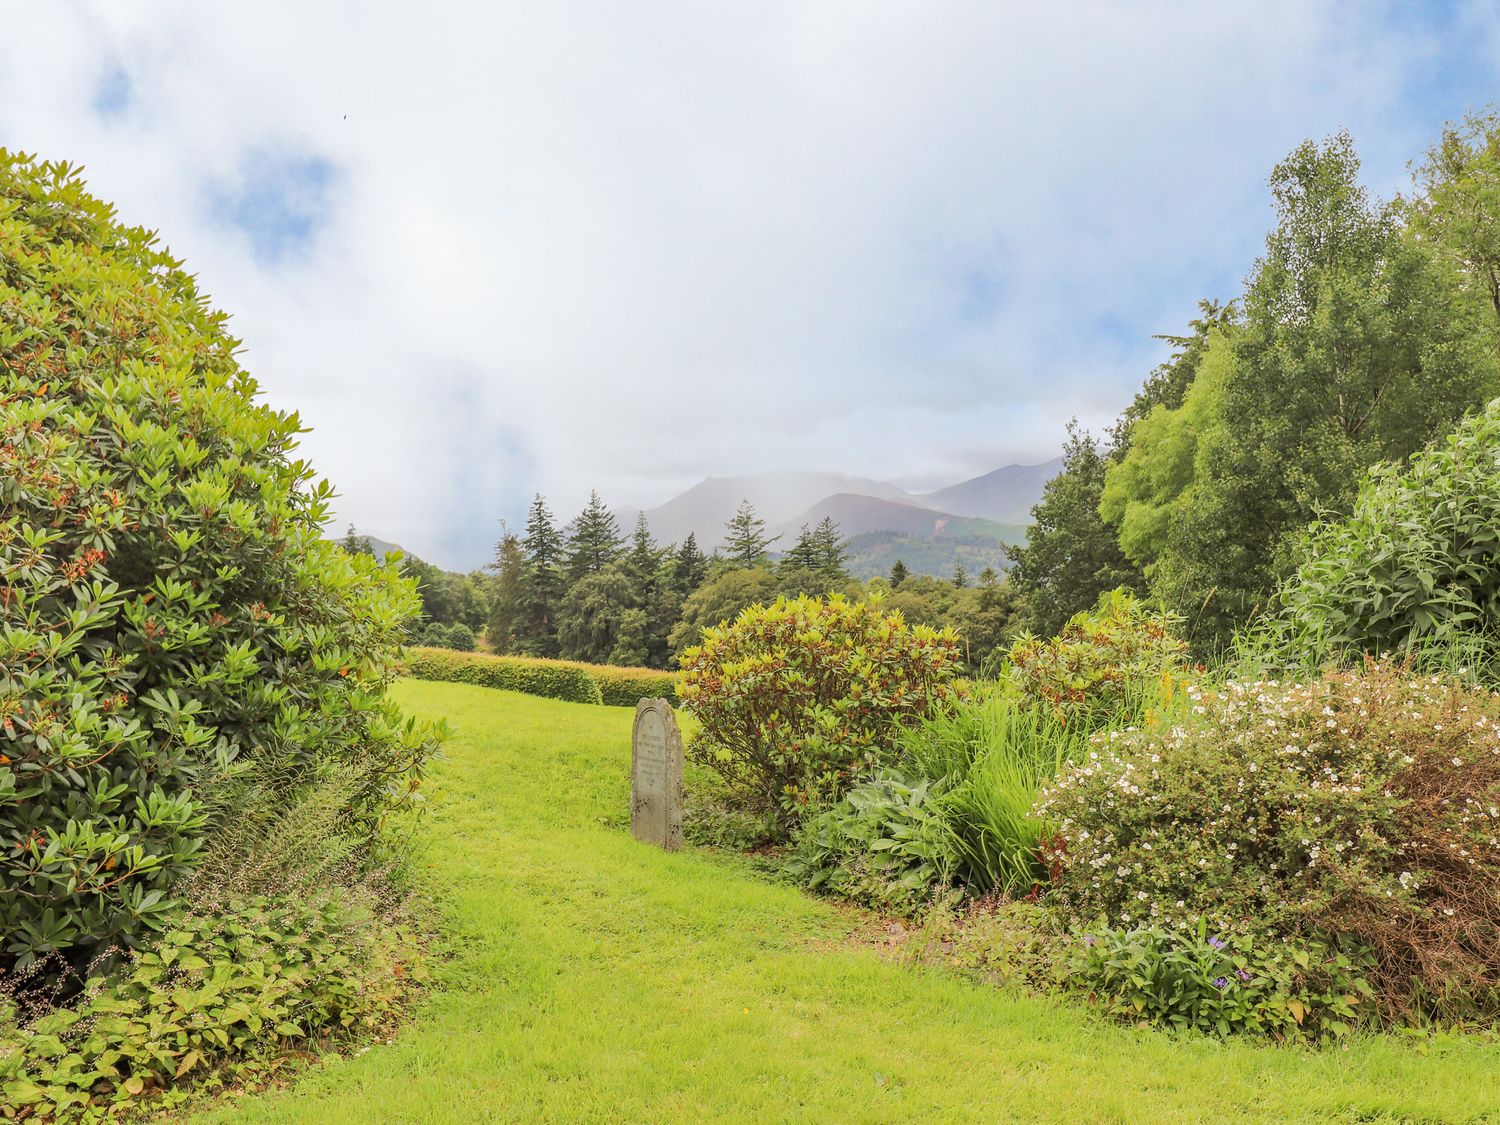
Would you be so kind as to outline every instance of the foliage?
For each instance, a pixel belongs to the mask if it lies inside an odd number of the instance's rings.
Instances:
[[[669,641],[671,652],[679,659],[686,650],[700,642],[706,630],[735,620],[744,609],[773,602],[778,595],[779,587],[775,574],[767,567],[757,566],[744,569],[728,569],[709,579],[683,602],[680,621],[671,629]]]
[[[1488,312],[1500,319],[1500,116],[1492,110],[1469,115],[1461,124],[1446,124],[1438,142],[1429,149],[1426,159],[1417,171],[1418,195],[1411,203],[1413,229],[1441,252],[1451,266],[1466,282],[1459,290],[1475,294],[1488,304]]]
[[[525,563],[522,573],[520,602],[515,629],[518,652],[541,657],[558,656],[557,616],[566,586],[562,571],[564,544],[561,533],[556,529],[552,513],[541,494],[536,494],[529,510],[522,545]]]
[[[54,1009],[32,1022],[6,1024],[4,999],[0,1003],[0,1116],[47,1120],[95,1119],[104,1107],[170,1108],[187,1096],[187,1082],[219,1086],[240,1082],[266,1070],[272,1052],[320,1037],[354,1035],[393,1018],[410,982],[427,976],[408,927],[372,924],[361,908],[330,896],[282,902],[255,899],[229,904],[221,914],[189,914],[174,921],[149,949],[135,953],[113,976],[93,979],[74,1006]]]
[[[790,809],[837,796],[857,774],[890,762],[899,730],[954,696],[958,651],[955,634],[907,624],[875,604],[854,602],[836,594],[828,599],[801,598],[748,608],[731,624],[707,630],[702,643],[683,654],[683,678],[677,690],[686,709],[704,725],[688,749],[693,758],[721,775],[737,801],[754,810]]]
[[[1006,553],[1013,565],[1010,580],[1024,607],[1023,627],[1042,636],[1057,632],[1072,615],[1094,606],[1103,593],[1118,588],[1143,591],[1144,579],[1138,569],[1122,552],[1114,530],[1104,522],[1099,511],[1109,459],[1095,438],[1078,427],[1076,421],[1069,425],[1061,472],[1045,486],[1041,501],[1031,510],[1035,521],[1027,530],[1026,544],[1007,546]]]
[[[796,848],[786,865],[787,872],[811,889],[821,889],[881,909],[912,915],[949,887],[958,865],[957,844],[948,826],[934,784],[925,778],[909,778],[894,770],[884,770],[850,788],[838,802],[806,820],[796,830]]]
[[[586,577],[603,572],[621,557],[622,551],[622,539],[615,516],[603,502],[595,490],[584,509],[569,526],[564,555],[564,569],[569,584],[576,584]]]
[[[1043,794],[1037,812],[1056,821],[1059,834],[1043,848],[1059,905],[1079,924],[1196,926],[1201,917],[1216,932],[1324,942],[1347,936],[1373,951],[1380,1009],[1388,1018],[1500,1012],[1500,818],[1500,697],[1430,677],[1417,678],[1397,667],[1376,665],[1356,672],[1331,672],[1309,684],[1230,682],[1220,691],[1193,691],[1193,713],[1178,722],[1111,734]]]
[[[1067,935],[1060,930],[1055,914],[1039,903],[1027,900],[1008,900],[992,896],[965,904],[963,910],[941,900],[925,917],[908,953],[915,961],[941,964],[972,973],[987,983],[1038,992],[1048,992],[1067,985],[1066,961]]]
[[[1405,466],[1379,466],[1370,473],[1348,518],[1316,525],[1302,539],[1299,568],[1278,593],[1279,613],[1251,644],[1284,662],[1397,651],[1458,645],[1483,665],[1500,658],[1500,417],[1499,398],[1484,411],[1467,419],[1449,439],[1417,455]]]
[[[751,503],[747,499],[742,501],[735,515],[726,525],[726,535],[724,549],[725,560],[731,566],[738,568],[756,567],[767,562],[767,548],[781,537],[765,535],[765,521],[759,516]]]
[[[599,685],[588,671],[576,664],[542,659],[455,652],[443,649],[415,648],[407,650],[403,669],[406,674],[419,679],[465,683],[582,703],[600,703],[602,699]]]
[[[1086,731],[1145,720],[1153,704],[1158,711],[1171,704],[1186,645],[1172,633],[1176,620],[1170,615],[1151,611],[1144,603],[1121,589],[1104,594],[1095,608],[1075,615],[1051,641],[1023,634],[1009,649],[1010,679],[1023,695],[1052,708],[1059,717]]]
[[[524,631],[523,609],[526,597],[526,579],[527,559],[519,538],[507,529],[503,529],[502,536],[496,546],[495,558],[489,568],[494,573],[489,592],[489,613],[485,628],[485,637],[492,652],[507,654],[517,650]]]
[[[461,622],[446,624],[440,622],[424,621],[415,624],[408,629],[407,641],[410,645],[451,649],[462,652],[473,652],[476,646],[476,639],[472,630]]]
[[[1465,295],[1463,277],[1432,241],[1403,228],[1401,207],[1371,200],[1359,183],[1359,162],[1348,134],[1339,134],[1320,146],[1306,141],[1277,166],[1270,179],[1278,217],[1241,302],[1243,312],[1214,404],[1193,398],[1194,407],[1221,420],[1208,430],[1225,440],[1199,440],[1191,483],[1172,508],[1172,525],[1151,573],[1151,589],[1186,620],[1189,637],[1201,651],[1215,648],[1262,610],[1288,565],[1299,530],[1323,513],[1347,513],[1364,470],[1379,461],[1404,458],[1500,390],[1492,314]]]
[[[481,573],[465,574],[446,571],[414,556],[404,556],[399,563],[401,572],[416,582],[422,608],[422,621],[445,625],[462,624],[472,633],[484,628],[489,614],[489,582]]]
[[[1125,928],[1098,926],[1078,937],[1066,962],[1071,984],[1089,989],[1110,1014],[1133,1021],[1145,1020],[1176,1030],[1192,1030],[1222,1037],[1241,1033],[1273,1035],[1277,1038],[1323,1040],[1342,1037],[1372,1016],[1374,990],[1367,976],[1374,959],[1357,945],[1346,949],[1316,941],[1265,941],[1235,932],[1214,935],[1201,920],[1196,927],[1181,929],[1152,924]]]
[[[606,663],[614,651],[628,612],[638,608],[636,590],[622,566],[610,563],[604,569],[587,574],[571,584],[559,605],[557,638],[560,655],[564,658],[592,663]]]
[[[958,704],[928,716],[901,737],[902,760],[910,771],[937,781],[941,795],[937,803],[953,838],[957,860],[956,874],[969,891],[977,896],[996,890],[1012,894],[1027,894],[1047,878],[1039,859],[1039,842],[1050,833],[1050,825],[1031,811],[1039,793],[1067,763],[1081,757],[1086,743],[1083,731],[1071,729],[1047,709],[998,692]]]
[[[493,656],[486,654],[459,654],[432,649],[409,649],[403,669],[407,675],[420,679],[466,683],[570,701],[634,708],[641,698],[674,698],[679,677],[676,673],[648,668],[590,664],[534,658]]]
[[[193,867],[217,826],[208,811],[215,789],[249,767],[272,769],[290,796],[330,766],[357,768],[362,776],[346,816],[350,832],[367,835],[393,802],[413,789],[433,743],[383,699],[406,623],[418,608],[412,585],[367,554],[352,555],[323,537],[332,491],[293,455],[300,421],[257,402],[258,387],[236,362],[237,345],[178,262],[156,247],[154,235],[117,225],[111,208],[86,193],[73,168],[0,152],[0,827],[1,969],[42,957],[76,972],[109,945],[134,946],[169,923],[173,883]]]

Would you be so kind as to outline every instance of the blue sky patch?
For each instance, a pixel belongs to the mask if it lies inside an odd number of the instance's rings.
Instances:
[[[210,211],[215,221],[238,229],[248,237],[254,254],[260,263],[273,265],[304,256],[331,215],[331,191],[338,176],[335,167],[325,158],[257,150],[244,157],[235,181],[210,185]]]
[[[104,73],[95,87],[92,103],[95,112],[101,119],[112,120],[124,114],[131,104],[133,89],[129,75],[119,65],[112,65]]]

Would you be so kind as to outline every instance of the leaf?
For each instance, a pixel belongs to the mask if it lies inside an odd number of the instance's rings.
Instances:
[[[1287,1007],[1295,1019],[1299,1026],[1303,1024],[1307,1013],[1306,1006],[1299,1000],[1290,998],[1287,1002]]]

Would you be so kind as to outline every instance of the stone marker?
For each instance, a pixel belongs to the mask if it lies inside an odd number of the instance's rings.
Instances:
[[[672,707],[666,699],[641,699],[637,706],[632,739],[631,832],[635,839],[660,846],[668,850],[678,850],[682,845],[682,806],[683,744]]]

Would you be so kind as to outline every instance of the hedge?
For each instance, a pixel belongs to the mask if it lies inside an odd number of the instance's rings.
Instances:
[[[634,707],[641,698],[654,697],[674,698],[677,677],[674,673],[651,669],[598,665],[546,659],[461,652],[415,646],[406,651],[405,674],[420,679],[467,683],[576,702]]]

